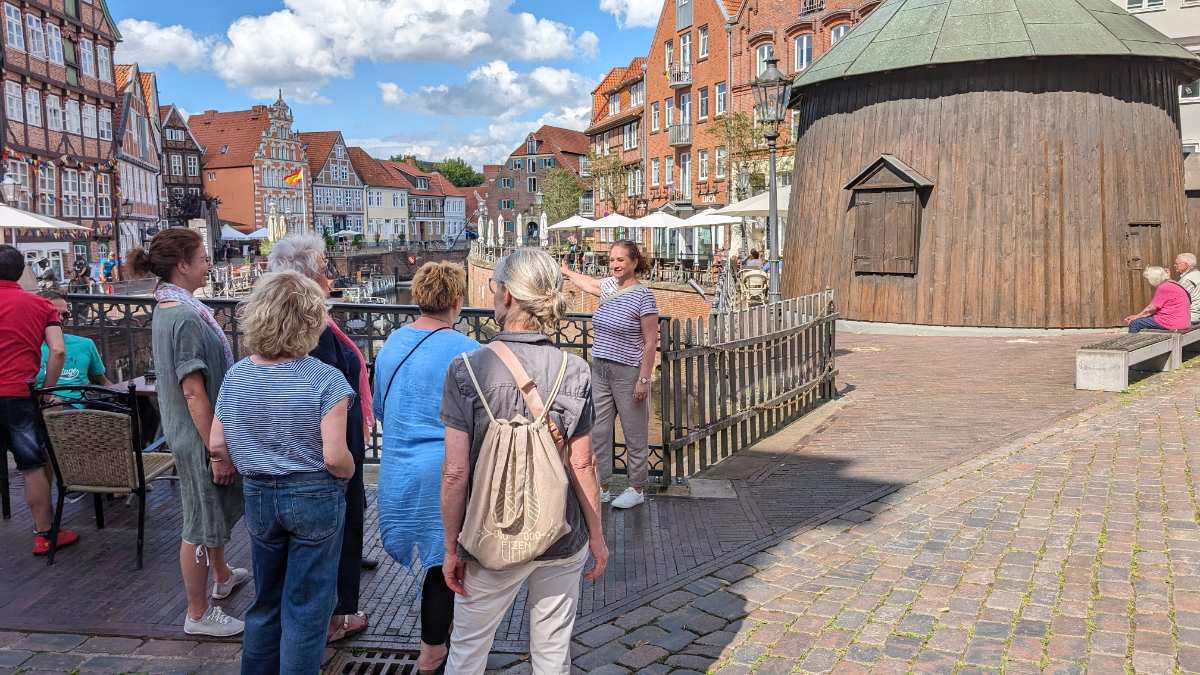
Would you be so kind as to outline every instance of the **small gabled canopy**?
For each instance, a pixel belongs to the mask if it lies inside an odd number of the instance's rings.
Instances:
[[[933,187],[933,182],[902,161],[890,154],[882,154],[879,159],[873,162],[846,184],[843,190],[852,190],[858,188],[895,187],[898,182],[906,183],[917,189],[924,189]]]

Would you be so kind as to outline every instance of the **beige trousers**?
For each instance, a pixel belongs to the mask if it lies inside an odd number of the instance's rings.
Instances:
[[[608,486],[613,470],[613,437],[616,418],[619,413],[626,449],[625,460],[628,479],[631,486],[640,489],[645,487],[648,477],[648,431],[650,407],[649,397],[640,402],[634,400],[634,388],[640,375],[640,368],[626,365],[603,359],[594,359],[592,366],[592,392],[595,414],[591,435],[599,481],[602,486]]]
[[[586,544],[578,553],[567,559],[531,562],[511,570],[499,571],[484,569],[472,561],[467,564],[464,585],[467,597],[456,595],[449,653],[445,672],[460,675],[483,675],[498,625],[512,605],[522,584],[528,581],[528,603],[530,618],[530,650],[533,675],[563,675],[571,672],[570,642],[573,630],[583,568],[588,556]]]

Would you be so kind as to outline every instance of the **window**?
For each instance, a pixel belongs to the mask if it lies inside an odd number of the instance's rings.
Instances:
[[[630,102],[631,106],[635,106],[644,105],[645,99],[645,81],[641,82],[637,82],[630,87]]]
[[[64,65],[64,54],[63,45],[60,27],[56,24],[46,22],[45,27],[48,55],[49,60],[53,63],[60,65]]]
[[[657,186],[660,181],[660,160],[656,158],[651,159],[651,186]]]
[[[26,24],[28,35],[29,52],[33,57],[46,58],[46,46],[45,35],[42,22],[40,18],[29,14],[26,18]]]
[[[674,123],[674,103],[672,99],[667,99],[665,102],[665,108],[664,127],[668,127]]]
[[[81,111],[79,101],[71,99],[66,101],[65,112],[65,126],[68,133],[81,134]]]
[[[40,91],[30,88],[25,91],[26,103],[26,122],[33,126],[42,127],[42,121]]]
[[[94,174],[91,172],[82,172],[79,174],[80,180],[80,216],[86,218],[95,218],[95,201]]]
[[[701,59],[708,57],[709,53],[709,32],[707,26],[703,26],[698,29],[698,58]]]
[[[620,97],[619,93],[609,95],[608,99],[609,111],[609,115],[617,115],[620,111]]]
[[[97,208],[97,216],[102,218],[111,217],[111,201],[110,178],[109,174],[98,174],[96,178]]]
[[[691,124],[691,97],[690,93],[687,92],[679,94],[679,119],[681,124],[686,126]]]
[[[640,123],[635,121],[623,126],[623,150],[630,150],[638,147],[638,140]]]
[[[6,80],[5,85],[6,112],[9,120],[20,122],[24,120],[24,104],[21,86],[17,82],[10,80]]]
[[[527,192],[531,193],[535,193],[537,190],[537,178],[533,176],[527,177]]]
[[[56,95],[48,94],[45,99],[45,104],[47,128],[54,131],[62,131],[63,125],[62,111],[59,97]]]
[[[104,45],[96,45],[98,76],[100,80],[107,82],[112,82],[112,75],[113,71],[112,66],[110,48]]]
[[[1180,101],[1195,101],[1200,100],[1200,80],[1196,80],[1182,85],[1180,91]]]
[[[6,30],[7,47],[25,51],[25,45],[24,32],[22,24],[22,15],[20,9],[12,5],[5,3]]]
[[[1164,0],[1127,0],[1127,10],[1132,11],[1163,8]],[[1185,0],[1185,5],[1187,4]]]
[[[691,193],[690,168],[690,156],[686,153],[682,153],[679,158],[680,187],[684,197],[690,197]]]
[[[702,181],[708,178],[708,150],[699,150],[697,157],[698,164],[697,173],[697,178]]]
[[[79,41],[79,51],[82,69],[83,74],[91,77],[95,77],[95,65],[93,44],[91,40],[84,38]]]
[[[673,43],[670,39],[664,43],[664,56],[666,65],[668,69],[673,65]]]
[[[725,82],[720,82],[715,85],[714,91],[715,101],[715,114],[719,116],[725,113],[727,109],[727,99],[726,101],[727,86]]]
[[[716,149],[716,161],[715,174],[717,178],[724,178],[727,173],[727,165],[728,155],[727,148],[721,146]]]
[[[68,38],[63,40],[63,45],[64,59],[66,63],[68,83],[75,86],[79,86],[79,68],[76,47],[76,43],[72,40]]]
[[[756,76],[761,76],[767,70],[767,60],[770,59],[773,53],[773,46],[770,42],[757,46],[755,52]]]
[[[85,137],[96,138],[98,134],[97,121],[97,113],[96,106],[92,104],[84,104],[82,110],[82,132]]]
[[[187,175],[193,177],[199,176],[199,158],[195,155],[189,155],[186,157]]]
[[[31,184],[29,170],[30,166],[27,162],[20,160],[9,160],[7,165],[8,175],[12,175],[18,186],[17,207],[23,210],[29,210],[31,207]]]
[[[698,119],[703,120],[709,116],[709,92],[707,87],[703,87],[699,89],[698,100]]]
[[[680,36],[680,64],[683,70],[690,70],[691,60],[692,34],[689,32]]]
[[[56,215],[56,191],[55,168],[53,164],[46,162],[39,167],[38,174],[39,202],[39,212],[45,215],[52,216]]]
[[[658,131],[660,127],[660,104],[656,100],[651,107],[651,131],[654,132]]]
[[[169,156],[170,170],[171,175],[178,176],[183,176],[183,166],[182,157],[177,154],[172,154]]]
[[[537,140],[531,134],[527,141],[527,154],[537,154]]]
[[[813,36],[810,34],[804,34],[795,38],[794,45],[795,52],[794,57],[794,69],[798,72],[806,69],[812,63],[813,49]]]
[[[112,110],[105,108],[101,108],[98,114],[98,135],[100,139],[107,140],[112,140],[113,136],[112,119]]]
[[[62,174],[62,213],[64,217],[78,217],[80,212],[79,193],[79,174],[77,170],[64,168]]]
[[[215,171],[210,171],[207,175],[207,180],[210,181],[214,181],[218,178]]]
[[[831,30],[831,45],[836,45],[847,33],[850,29],[850,24],[840,24],[835,26]],[[1157,0],[1159,3],[1161,6],[1161,0]]]
[[[665,185],[673,185],[674,181],[674,158],[669,156],[665,160]]]
[[[1190,142],[1186,142],[1182,144],[1182,151],[1185,156],[1200,151],[1200,143]]]

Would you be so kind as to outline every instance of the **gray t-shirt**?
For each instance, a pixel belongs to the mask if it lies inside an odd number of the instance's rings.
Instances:
[[[1180,277],[1179,282],[1190,295],[1190,322],[1195,323],[1200,322],[1200,270],[1192,269]]]
[[[447,426],[467,433],[471,441],[468,475],[473,479],[474,470],[490,420],[477,395],[460,357],[451,362],[446,375],[440,411],[441,421]],[[590,379],[590,367],[583,359],[570,354],[562,386],[550,409],[550,417],[568,439],[590,432],[594,416]],[[523,398],[507,368],[490,349],[484,348],[471,353],[471,365],[496,418],[510,418],[519,415],[531,417]],[[534,382],[543,399],[549,396],[561,363],[562,353],[544,334],[528,332],[502,332],[494,339],[502,341],[511,349]],[[575,490],[568,487],[566,518],[571,531],[550,547],[538,560],[566,559],[579,552],[588,542],[587,528]],[[459,556],[470,558],[459,545]]]

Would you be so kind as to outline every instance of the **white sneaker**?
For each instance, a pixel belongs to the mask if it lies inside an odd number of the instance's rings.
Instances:
[[[600,503],[608,503],[612,501],[612,495],[610,491],[606,490],[602,490],[600,494]]]
[[[245,568],[231,568],[231,577],[224,583],[214,581],[211,597],[214,599],[225,599],[239,586],[251,578],[249,570]]]
[[[244,622],[225,614],[220,607],[212,605],[198,621],[187,616],[185,621],[184,632],[191,635],[202,635],[216,637],[229,637],[241,634],[244,630]]]
[[[614,508],[627,509],[644,503],[645,499],[644,493],[638,491],[631,487],[629,487],[611,502]]]

